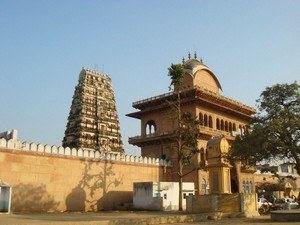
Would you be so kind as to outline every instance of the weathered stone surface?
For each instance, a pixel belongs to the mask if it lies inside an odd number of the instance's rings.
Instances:
[[[83,68],[79,76],[79,80],[74,92],[73,99],[68,119],[68,121],[63,142],[63,147],[80,148],[94,151],[105,152],[113,151],[114,152],[124,152],[123,145],[121,138],[118,115],[116,108],[115,98],[112,86],[111,78],[108,76],[95,71]]]

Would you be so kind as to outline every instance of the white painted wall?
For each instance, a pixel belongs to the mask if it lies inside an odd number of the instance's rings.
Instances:
[[[153,182],[137,182],[139,183],[134,183],[133,200],[133,204],[135,208],[140,209],[158,210],[160,208],[156,209],[154,204],[153,201]]]
[[[133,204],[136,209],[153,210],[178,210],[179,202],[179,183],[175,182],[140,182],[138,183],[134,183]],[[188,196],[190,194],[194,194],[194,183],[183,183],[183,193],[182,197],[183,201],[183,209],[187,208],[186,207],[186,203],[185,196]]]

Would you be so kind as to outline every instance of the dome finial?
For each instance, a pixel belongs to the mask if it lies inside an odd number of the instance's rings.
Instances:
[[[185,58],[183,56],[182,60],[182,64],[186,63],[185,62]]]
[[[194,54],[194,58],[197,59],[197,54],[195,50]]]
[[[203,62],[203,60],[201,56],[200,61],[202,64]]]
[[[191,55],[189,51],[188,54],[188,59],[191,59]]]

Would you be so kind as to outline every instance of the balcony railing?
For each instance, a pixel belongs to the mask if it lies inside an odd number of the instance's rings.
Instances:
[[[144,139],[150,139],[159,137],[170,136],[174,134],[174,132],[159,132],[161,133],[156,133],[144,135],[131,137],[129,138],[129,142],[134,141],[136,141]]]
[[[175,132],[173,131],[171,132],[163,132],[150,134],[137,136],[131,137],[129,138],[129,142],[134,142],[138,141],[145,140],[145,141],[153,139],[166,137],[168,136],[175,135]],[[231,140],[234,140],[235,137],[232,132],[230,132],[219,130],[204,126],[200,126],[199,129],[200,133],[213,136],[219,135],[223,135],[227,138]]]
[[[202,133],[214,136],[219,135],[223,135],[227,138],[234,139],[235,135],[234,136],[233,132],[225,131],[212,128],[204,126],[200,126],[199,129],[200,129],[200,133]]]

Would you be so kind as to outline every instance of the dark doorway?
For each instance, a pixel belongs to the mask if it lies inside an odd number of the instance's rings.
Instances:
[[[235,180],[231,179],[231,193],[239,193],[238,186]]]

